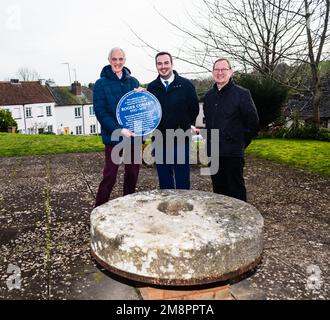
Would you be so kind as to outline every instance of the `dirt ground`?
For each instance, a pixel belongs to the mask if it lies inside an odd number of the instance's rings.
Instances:
[[[91,258],[89,246],[89,218],[93,205],[96,191],[101,178],[103,163],[103,153],[90,153],[14,158],[0,158],[0,299],[89,299],[100,298],[93,290],[109,275],[101,271]],[[268,161],[247,156],[245,174],[248,193],[248,201],[260,211],[265,220],[264,235],[264,250],[262,264],[244,280],[244,285],[238,289],[245,291],[240,295],[256,299],[330,299],[329,281],[330,241],[329,235],[330,215],[330,178],[291,168]],[[155,168],[143,166],[140,173],[137,191],[149,190],[159,188]],[[210,177],[200,175],[200,168],[194,165],[191,172],[191,189],[211,191]],[[113,293],[113,298],[121,298],[119,291],[127,299],[139,299],[138,295],[129,290],[132,286],[120,287],[120,281]],[[122,166],[118,175],[117,183],[111,198],[119,197],[122,193],[123,171]],[[20,268],[20,288],[12,288],[11,283],[17,284],[17,273],[9,268]]]

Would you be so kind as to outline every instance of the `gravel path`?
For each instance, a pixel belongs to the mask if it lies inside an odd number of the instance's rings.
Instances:
[[[108,277],[90,258],[89,243],[89,217],[94,201],[94,196],[101,178],[103,163],[103,153],[92,153],[14,158],[0,158],[0,299],[58,299],[111,298],[140,299],[138,292],[131,283],[112,282],[112,296],[106,293],[106,286],[102,292],[102,281]],[[265,220],[263,263],[237,286],[233,285],[237,293],[237,297],[257,299],[330,299],[329,281],[330,241],[329,236],[330,214],[330,178],[276,164],[269,161],[248,157],[245,171],[249,202],[259,209]],[[142,166],[138,184],[138,192],[158,188],[158,183],[155,168]],[[212,191],[209,177],[200,175],[199,167],[192,167],[192,189],[207,191]],[[18,283],[13,270],[7,270],[10,265],[19,267],[21,272],[21,288],[9,290],[8,284]],[[124,168],[120,168],[118,182],[112,195],[113,199],[121,195]]]

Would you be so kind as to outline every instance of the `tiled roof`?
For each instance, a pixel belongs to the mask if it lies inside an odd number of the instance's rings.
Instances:
[[[54,86],[56,87],[50,86],[52,87],[48,87],[49,90],[55,99],[56,105],[63,106],[71,105],[84,104],[92,104],[93,97],[92,96],[92,90],[86,87],[81,87],[82,94],[79,96],[74,95],[71,91],[71,87],[61,86]]]
[[[289,116],[293,111],[298,110],[300,118],[304,119],[308,119],[313,117],[312,97],[307,95],[300,98],[295,99],[291,99],[287,102],[287,106],[284,110],[284,115]],[[322,93],[320,103],[320,118],[330,118],[330,74],[321,79],[321,87]]]
[[[296,109],[299,113],[299,117],[303,119],[308,119],[313,117],[313,113],[312,104],[311,106],[312,99],[310,98],[307,98],[303,99],[290,99],[287,104],[287,106],[284,111],[284,115],[289,115],[293,113]],[[321,97],[320,110],[320,117],[323,118],[330,118],[330,97],[323,97],[322,99]]]
[[[89,103],[93,103],[93,90],[87,87],[84,87],[83,85],[82,89],[82,93],[86,98],[89,102]]]
[[[40,103],[49,103],[54,102],[54,99],[47,89],[41,85],[39,81],[23,82],[14,83],[9,81],[0,81],[0,105],[18,105]]]

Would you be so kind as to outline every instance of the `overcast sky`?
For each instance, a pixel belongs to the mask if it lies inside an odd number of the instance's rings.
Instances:
[[[0,66],[0,80],[7,80],[16,76],[17,70],[21,67],[26,67],[37,71],[44,79],[53,78],[58,85],[69,85],[69,74],[67,65],[61,63],[68,62],[71,70],[71,77],[73,81],[75,77],[73,69],[76,69],[77,80],[84,84],[95,81],[98,77],[103,66],[107,64],[107,56],[109,49],[115,46],[121,47],[126,51],[127,59],[126,64],[141,83],[148,83],[157,76],[153,58],[143,49],[135,46],[141,44],[130,30],[129,26],[154,46],[161,50],[169,51],[175,54],[184,42],[178,35],[155,11],[155,7],[171,19],[180,23],[187,21],[185,10],[191,6],[191,1],[181,0],[93,0],[1,0],[0,23],[0,51],[1,55]],[[189,67],[178,62],[174,65],[179,72],[190,72]]]

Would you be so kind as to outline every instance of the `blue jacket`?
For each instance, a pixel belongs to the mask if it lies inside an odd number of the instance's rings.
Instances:
[[[235,84],[231,79],[219,92],[216,83],[212,89],[207,92],[204,98],[204,114],[207,132],[207,146],[208,156],[210,156],[211,146],[211,129],[219,129],[219,155],[225,157],[243,157],[245,148],[250,144],[252,138],[257,135],[259,127],[259,119],[257,111],[249,90]]]
[[[167,92],[159,77],[148,85],[147,90],[157,97],[161,105],[162,111],[162,118],[158,128],[161,132],[165,133],[167,129],[176,129],[180,128],[185,131],[190,129],[191,125],[195,123],[196,118],[199,113],[199,106],[198,99],[194,85],[189,80],[178,75],[179,74],[174,70],[175,77],[174,81],[169,86]]]
[[[131,76],[128,68],[124,67],[123,70],[123,75],[121,79],[113,72],[111,66],[109,65],[104,67],[101,73],[101,78],[96,81],[93,91],[93,103],[95,112],[97,119],[101,125],[102,142],[106,145],[115,145],[120,142],[112,140],[111,136],[114,130],[122,128],[119,124],[116,117],[116,112],[117,104],[124,95],[135,88],[139,87],[139,83],[137,79]]]

